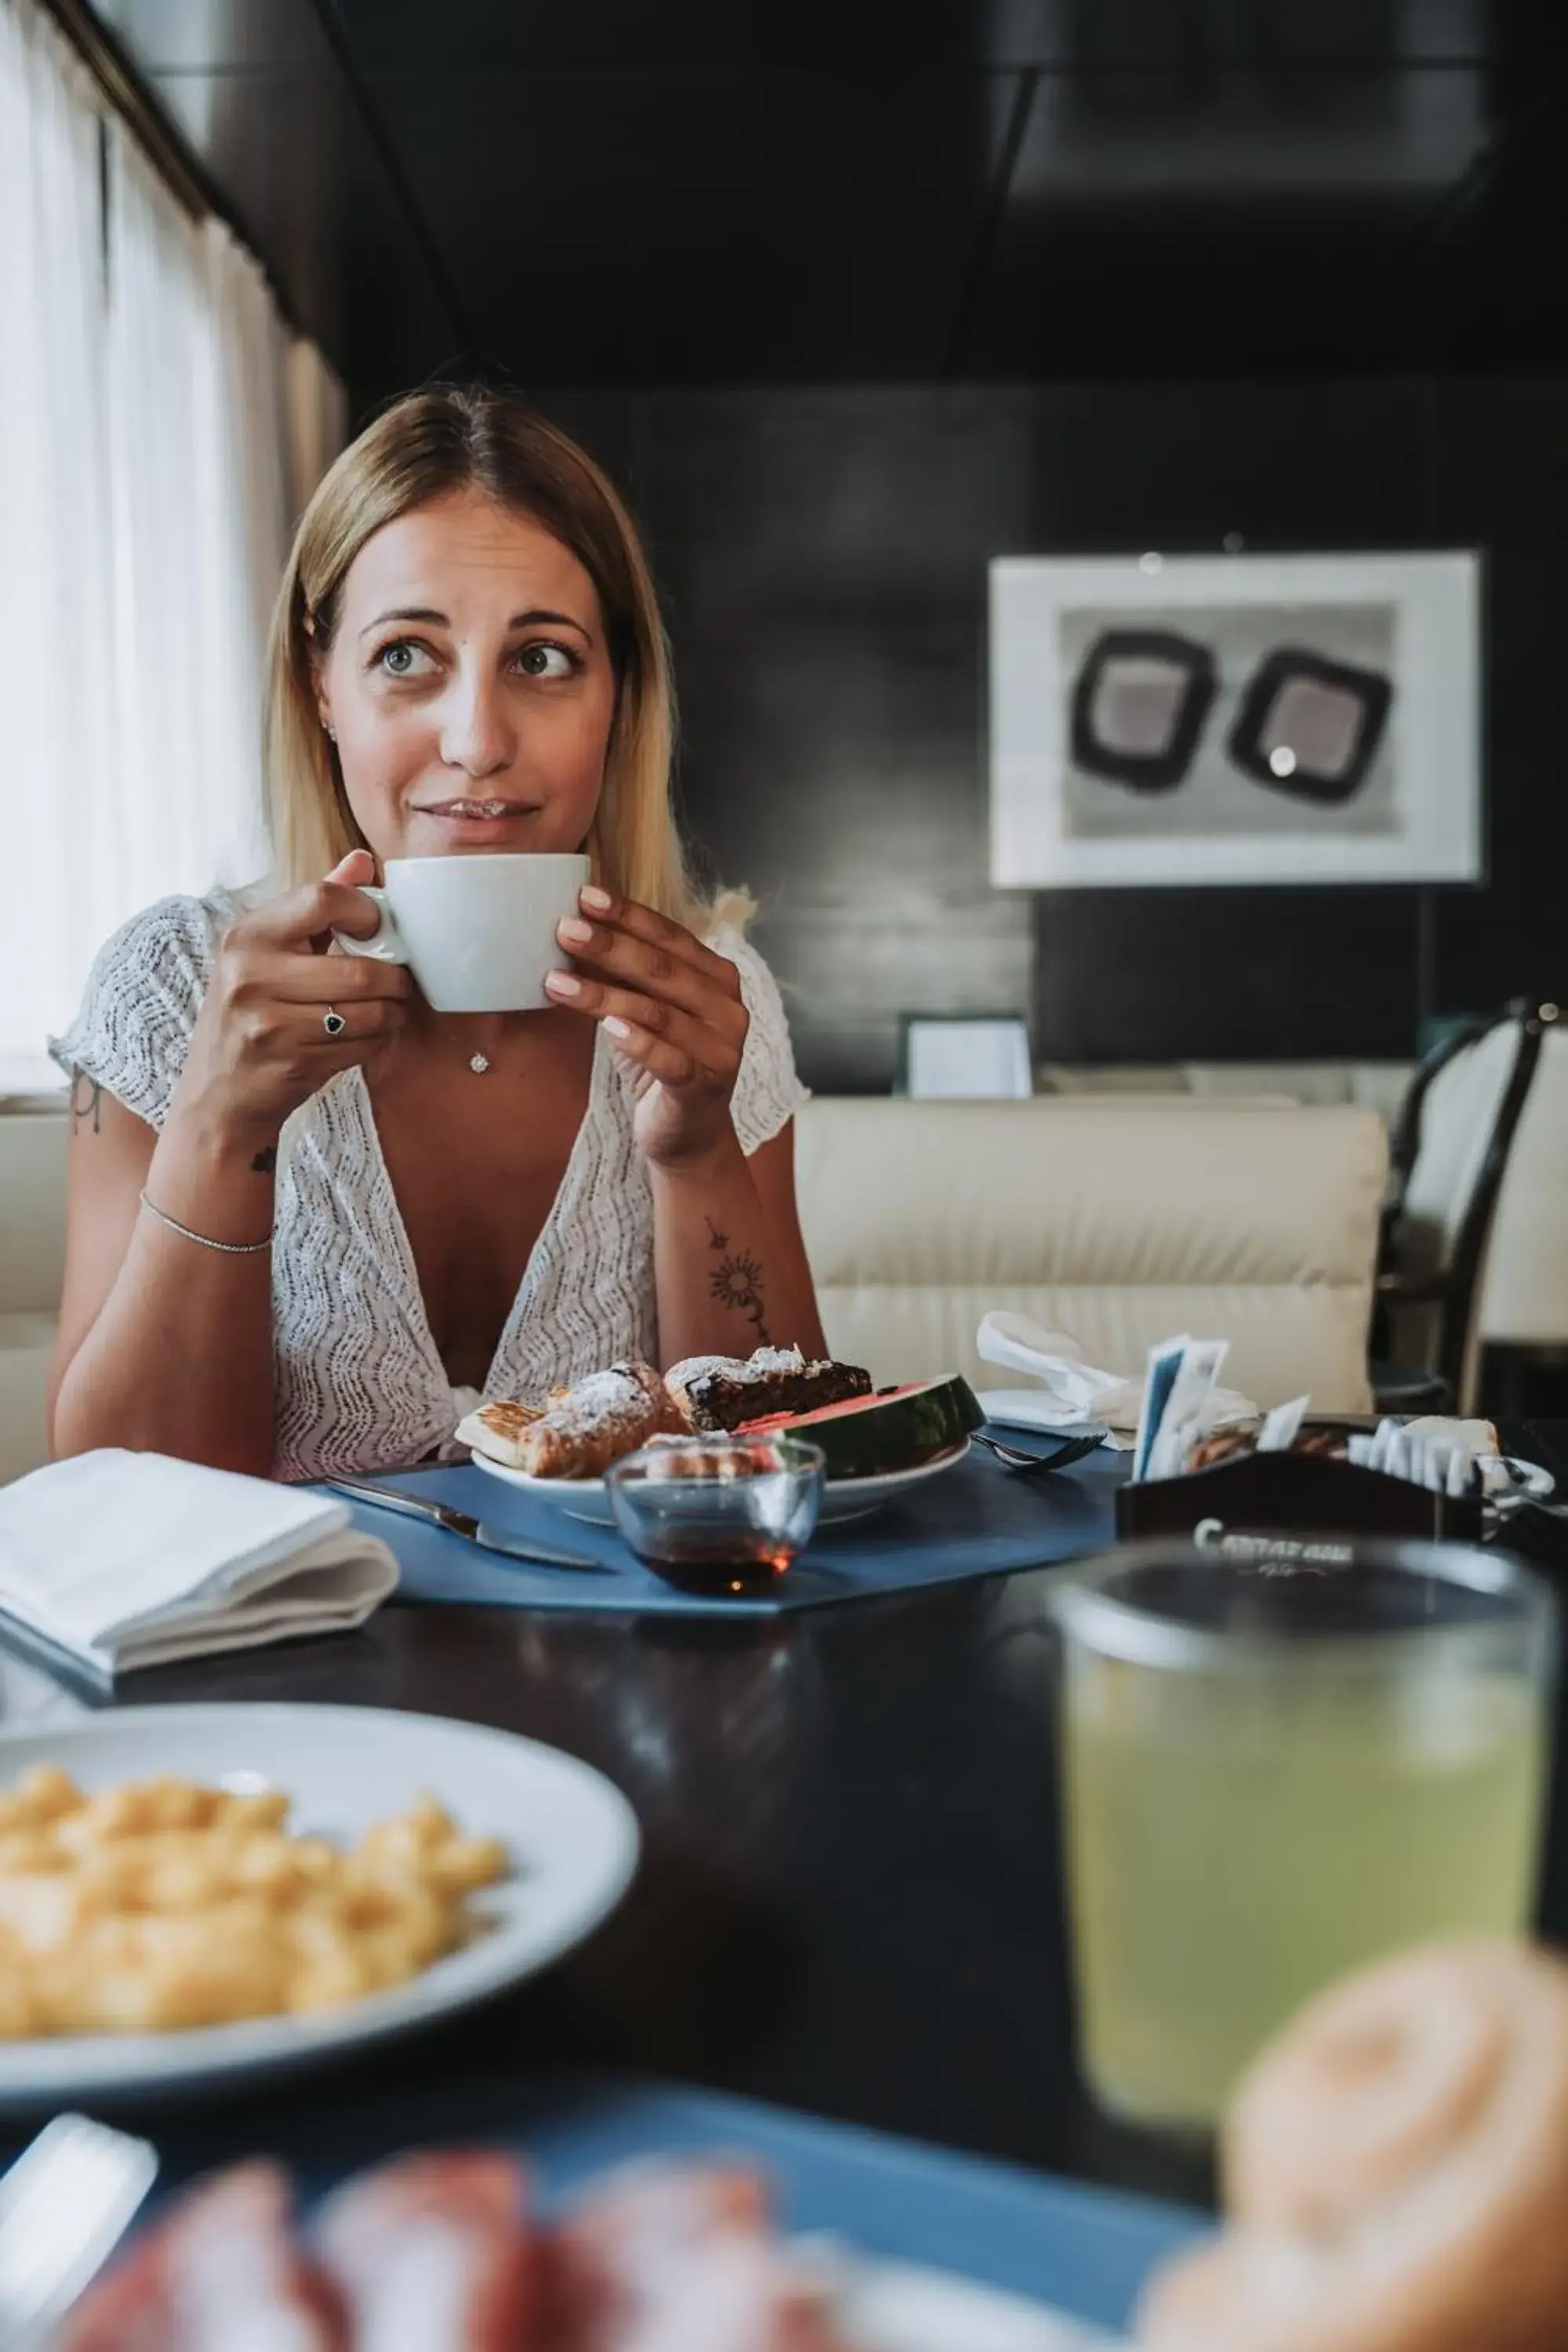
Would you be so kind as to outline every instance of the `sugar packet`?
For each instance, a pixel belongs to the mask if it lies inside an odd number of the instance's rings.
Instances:
[[[1140,1427],[1140,1449],[1135,1452],[1134,1478],[1161,1479],[1182,1475],[1205,1427],[1208,1411],[1229,1345],[1221,1339],[1195,1339],[1184,1334],[1180,1339],[1164,1343],[1151,1351],[1144,1412]]]

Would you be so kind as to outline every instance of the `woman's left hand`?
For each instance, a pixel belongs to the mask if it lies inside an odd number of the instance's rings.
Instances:
[[[634,1137],[648,1161],[666,1168],[702,1159],[734,1137],[730,1108],[750,1024],[736,966],[678,923],[630,899],[589,886],[581,894],[582,917],[561,923],[556,936],[578,969],[551,973],[544,985],[554,1002],[603,1022],[620,1063],[633,1076],[636,1097]]]

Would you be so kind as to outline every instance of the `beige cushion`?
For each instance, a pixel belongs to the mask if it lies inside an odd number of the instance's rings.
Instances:
[[[19,1311],[55,1312],[58,1303],[64,1266],[66,1157],[68,1121],[61,1113],[0,1113],[0,1316]]]
[[[973,1343],[981,1315],[994,1307],[1022,1310],[1078,1338],[1092,1362],[1118,1371],[1140,1369],[1149,1345],[1183,1328],[1231,1340],[1226,1380],[1267,1405],[1308,1390],[1321,1410],[1365,1409],[1365,1353],[1379,1207],[1387,1177],[1384,1124],[1369,1110],[1145,1104],[942,1103],[823,1098],[798,1116],[798,1178],[803,1223],[832,1349],[889,1382],[956,1369],[984,1386],[1017,1384],[979,1360]]]
[[[0,1484],[39,1465],[47,1459],[47,1390],[55,1334],[55,1317],[43,1313],[0,1313]]]
[[[40,1465],[47,1457],[46,1395],[64,1261],[67,1118],[58,1113],[0,1113],[0,1483]]]

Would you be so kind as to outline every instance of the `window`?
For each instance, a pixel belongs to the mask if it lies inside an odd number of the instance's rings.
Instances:
[[[122,919],[162,895],[253,878],[266,868],[259,771],[261,667],[267,621],[295,508],[314,479],[299,480],[297,412],[325,401],[342,433],[342,395],[313,350],[290,339],[257,264],[218,221],[188,216],[36,0],[0,0],[0,637],[6,685],[0,742],[0,1089],[46,1082],[46,1037],[69,1020],[93,953]]]

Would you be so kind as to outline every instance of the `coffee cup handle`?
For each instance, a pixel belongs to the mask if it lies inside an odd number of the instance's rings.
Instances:
[[[390,911],[384,888],[377,886],[360,886],[363,895],[374,903],[380,917],[378,930],[368,937],[357,937],[334,929],[331,936],[340,948],[351,956],[405,966],[410,961],[408,950],[397,931]]]

